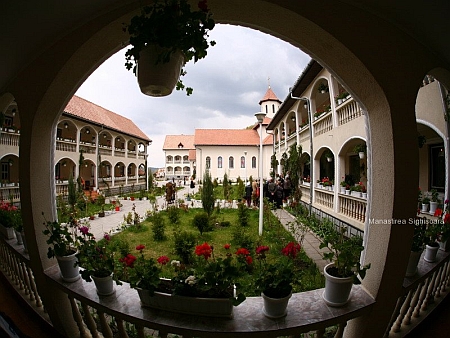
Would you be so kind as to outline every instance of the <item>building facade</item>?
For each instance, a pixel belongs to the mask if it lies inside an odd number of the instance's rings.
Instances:
[[[55,130],[54,175],[57,195],[61,194],[65,195],[68,191],[68,181],[71,176],[76,182],[79,178],[84,190],[101,191],[106,194],[135,191],[147,188],[147,151],[151,141],[131,120],[103,108],[79,97],[74,96],[69,102],[59,119]],[[3,127],[0,138],[1,183],[0,198],[16,202],[20,201],[19,182],[19,171],[20,113],[16,105],[12,103],[5,112]]]

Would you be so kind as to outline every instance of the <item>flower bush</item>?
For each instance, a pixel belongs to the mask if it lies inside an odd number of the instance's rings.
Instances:
[[[91,276],[98,277],[106,277],[112,275],[118,285],[120,283],[114,274],[115,268],[115,258],[116,254],[111,244],[110,237],[106,232],[104,235],[102,241],[97,242],[93,234],[89,232],[89,228],[87,226],[83,226],[78,229],[82,234],[82,239],[79,248],[79,253],[77,254],[78,260],[77,264],[84,269],[79,271],[83,279],[88,282],[92,281]]]
[[[246,297],[243,293],[236,293],[235,288],[239,289],[239,284],[238,280],[252,264],[250,253],[246,248],[240,248],[236,251],[235,256],[230,252],[232,247],[228,244],[223,246],[227,251],[226,258],[214,257],[214,247],[206,242],[195,247],[196,259],[193,265],[187,266],[183,264],[175,264],[176,276],[172,278],[174,289],[174,294],[197,297],[212,298],[228,298],[232,300],[233,305],[237,306],[244,301]]]
[[[19,211],[17,207],[12,204],[13,203],[6,202],[2,200],[1,202],[0,200],[0,222],[4,227],[9,228],[14,227],[14,226],[16,219],[16,214],[21,212]]]
[[[52,246],[48,247],[47,258],[52,258],[56,256],[65,256],[76,253],[81,242],[83,238],[79,229],[81,225],[78,222],[72,215],[68,223],[60,223],[57,221],[45,221],[44,224],[46,229],[43,230],[43,234],[48,236],[46,243]]]
[[[263,293],[268,297],[273,298],[283,298],[289,295],[292,290],[292,285],[295,274],[295,266],[294,262],[302,247],[298,243],[290,242],[282,249],[283,257],[278,261],[271,263],[268,262],[266,254],[269,250],[268,246],[261,245],[256,248],[256,260],[259,262],[258,267],[257,276],[255,280],[255,285],[257,290]]]

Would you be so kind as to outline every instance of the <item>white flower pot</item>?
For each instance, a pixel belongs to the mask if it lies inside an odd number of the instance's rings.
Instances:
[[[17,231],[15,231],[15,235],[17,240],[17,244],[20,245],[24,244],[23,243],[21,232]]]
[[[425,253],[424,256],[424,260],[431,263],[431,262],[435,262],[436,260],[437,253],[439,249],[439,245],[436,244],[435,246],[426,245]]]
[[[423,204],[422,202],[422,205],[421,212],[424,213],[428,212],[428,208],[429,204]]]
[[[113,294],[115,291],[112,276],[103,277],[99,277],[91,276],[91,277],[95,284],[96,286],[98,296],[99,295],[105,296]]]
[[[359,152],[359,157],[360,159],[364,159],[365,157],[365,153],[363,152]]]
[[[291,293],[287,296],[283,298],[273,298],[267,297],[263,292],[261,295],[263,299],[264,303],[263,312],[266,317],[274,319],[276,318],[280,318],[286,316],[288,303],[292,295],[292,293]]]
[[[438,202],[432,202],[431,200],[430,205],[429,213],[433,215],[434,215],[435,212],[438,206]]]
[[[353,283],[353,276],[342,278],[336,277],[331,275],[326,271],[330,268],[335,264],[331,263],[326,265],[324,269],[325,283],[325,290],[322,296],[325,302],[329,306],[336,307],[343,306],[347,303],[350,298],[350,295]]]
[[[347,195],[350,195],[351,191],[348,189],[346,189],[345,192]]]
[[[0,233],[2,233],[4,237],[8,240],[16,238],[15,237],[15,233],[14,228],[10,227],[6,227],[0,224]]]
[[[161,50],[161,47],[155,45],[151,45],[140,52],[140,58],[138,62],[137,71],[138,82],[142,93],[146,95],[159,97],[171,94],[176,85],[181,73],[181,69],[184,63],[184,55],[180,52],[172,54],[169,62],[165,63],[156,63],[158,54]]]
[[[78,280],[81,276],[79,273],[79,267],[74,265],[78,259],[76,256],[77,252],[76,253],[66,256],[56,256],[59,265],[61,276],[62,279],[66,282],[74,282]]]
[[[340,187],[340,192],[341,194],[345,194],[346,190],[346,187]]]

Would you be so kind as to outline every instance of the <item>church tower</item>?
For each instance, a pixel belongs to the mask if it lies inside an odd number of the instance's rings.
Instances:
[[[280,101],[272,90],[269,83],[268,88],[264,96],[259,102],[259,103],[261,107],[261,112],[266,113],[266,117],[273,118],[274,116],[278,110],[282,102]]]

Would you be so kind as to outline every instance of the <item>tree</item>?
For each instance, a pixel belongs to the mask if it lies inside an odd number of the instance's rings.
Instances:
[[[223,183],[223,191],[225,201],[230,199],[230,193],[228,177],[226,173],[224,174]]]
[[[214,196],[214,188],[213,183],[211,179],[211,177],[208,171],[207,170],[204,174],[203,183],[203,187],[201,197],[203,208],[206,213],[210,216],[213,210],[214,206],[215,199]]]
[[[272,171],[270,172],[270,176],[273,178],[275,178],[275,174],[279,163],[277,159],[275,154],[274,153],[271,157],[271,163]]]
[[[285,165],[285,171],[289,171],[289,175],[291,180],[291,184],[293,191],[294,196],[298,189],[301,172],[301,165],[302,147],[297,145],[297,143],[295,143],[289,147],[289,155],[287,158]]]
[[[70,174],[68,182],[68,202],[71,207],[72,211],[74,211],[75,210],[75,206],[77,202],[77,195],[75,183],[73,178],[72,174]]]
[[[151,169],[149,169],[148,180],[148,191],[151,192],[153,191],[154,179],[153,174]]]

